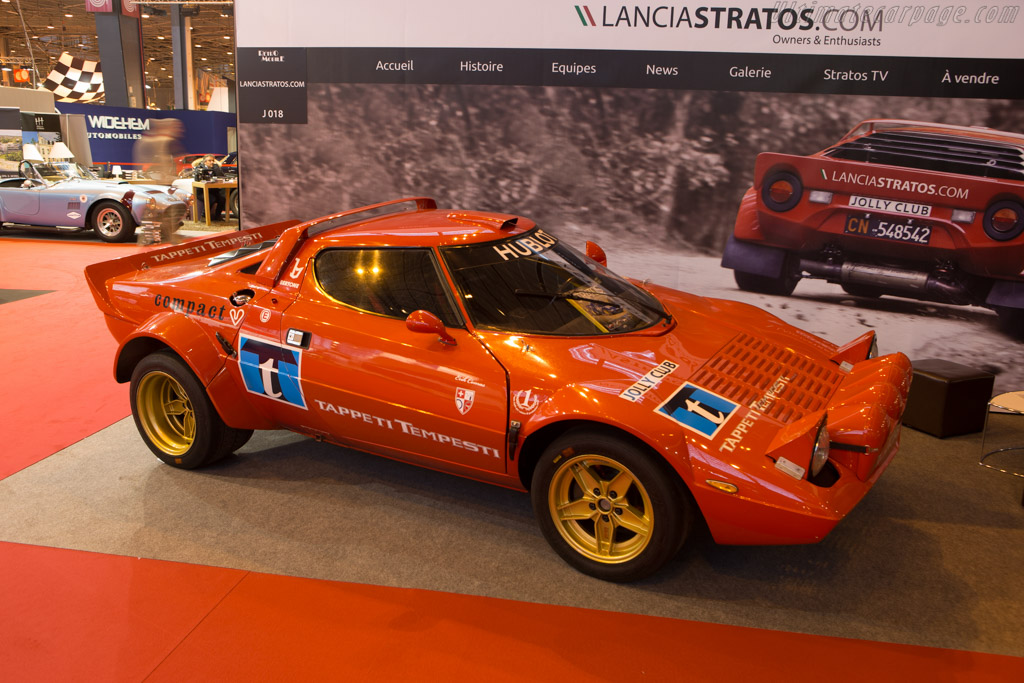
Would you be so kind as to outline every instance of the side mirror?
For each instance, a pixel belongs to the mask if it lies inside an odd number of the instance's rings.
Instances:
[[[597,244],[591,241],[587,241],[585,247],[586,255],[591,259],[597,262],[602,266],[607,267],[607,257],[603,249]]]
[[[448,333],[442,321],[434,314],[424,310],[417,310],[409,314],[406,320],[406,327],[411,331],[420,333],[437,334],[441,342],[448,345],[456,345],[456,341],[454,337]]]

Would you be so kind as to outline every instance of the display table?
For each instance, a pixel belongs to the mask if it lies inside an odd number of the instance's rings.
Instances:
[[[1003,473],[1024,478],[1024,403],[1024,391],[1014,391],[995,396],[989,401],[985,430],[983,434],[980,464]],[[997,437],[1009,438],[1009,444],[989,450],[986,449],[986,441],[990,441]],[[993,425],[993,419],[1007,423],[997,427]],[[1014,453],[1010,456],[1002,456],[1002,454]],[[1021,503],[1024,505],[1024,496]]]
[[[193,206],[193,222],[197,217],[199,195],[199,191],[202,190],[203,198],[203,206],[206,207],[205,214],[206,225],[211,226],[209,206],[209,189],[224,189],[226,193],[225,202],[225,210],[229,213],[231,204],[230,201],[232,190],[237,192],[238,184],[237,178],[229,180],[195,181],[192,184],[194,197]]]

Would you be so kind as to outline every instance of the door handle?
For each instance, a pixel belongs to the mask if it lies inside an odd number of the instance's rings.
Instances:
[[[287,333],[285,338],[286,344],[308,350],[311,338],[311,333],[307,331],[303,331],[295,328],[290,328]]]

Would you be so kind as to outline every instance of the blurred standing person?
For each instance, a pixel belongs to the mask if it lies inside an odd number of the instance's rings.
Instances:
[[[184,153],[181,143],[184,131],[183,124],[177,119],[170,118],[166,119],[150,119],[150,128],[134,146],[134,161],[153,180],[161,184],[171,184],[176,176],[176,167],[175,158]]]
[[[183,122],[173,118],[165,119],[150,119],[150,128],[136,143],[133,150],[134,160],[139,170],[143,170],[155,183],[171,185],[176,176],[176,157],[184,153],[181,142],[184,132]],[[160,227],[162,243],[177,243],[181,239],[175,234],[182,216],[174,216],[166,211]]]

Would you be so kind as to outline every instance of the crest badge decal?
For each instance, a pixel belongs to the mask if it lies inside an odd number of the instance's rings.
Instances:
[[[460,387],[456,389],[455,398],[456,407],[462,415],[466,415],[473,406],[475,395],[475,390]]]
[[[532,388],[527,390],[517,391],[513,397],[513,404],[516,409],[524,415],[531,415],[536,411],[540,404],[540,397],[533,393]]]

